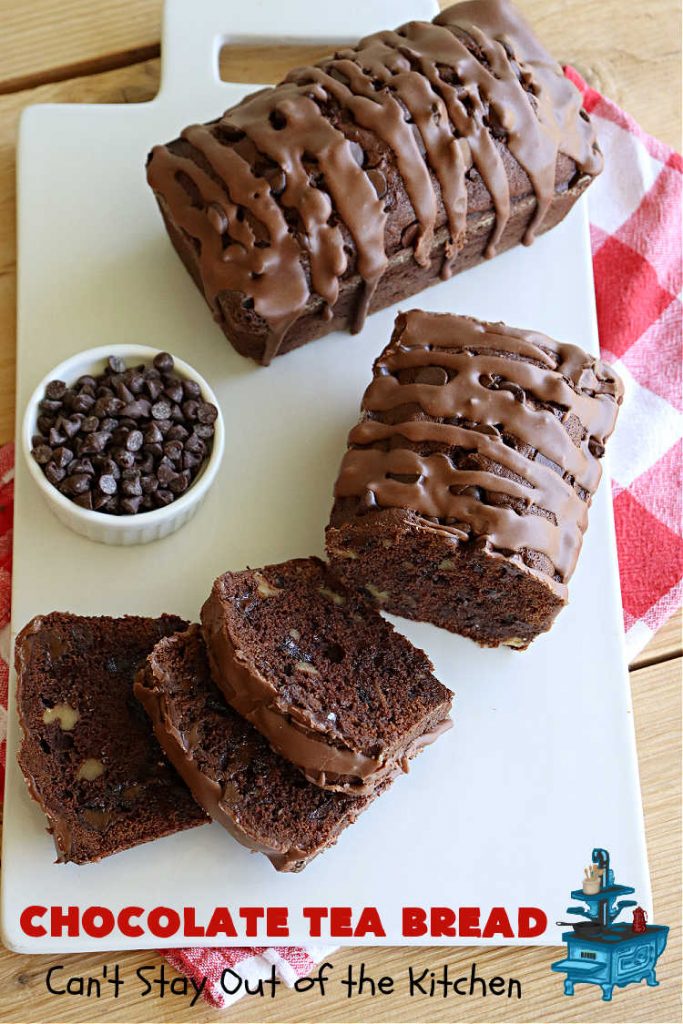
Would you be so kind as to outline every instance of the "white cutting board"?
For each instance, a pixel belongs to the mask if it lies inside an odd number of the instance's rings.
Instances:
[[[13,634],[35,614],[57,609],[90,614],[157,614],[166,609],[194,619],[217,573],[321,552],[334,479],[376,355],[389,339],[396,307],[370,317],[360,337],[334,334],[260,368],[231,350],[168,241],[143,171],[150,146],[174,137],[185,124],[213,117],[254,87],[219,82],[216,57],[223,39],[351,42],[363,34],[415,17],[431,18],[437,5],[429,0],[372,0],[356,7],[276,0],[228,4],[223,0],[167,0],[163,41],[163,85],[158,98],[146,104],[34,106],[22,118],[19,152],[19,266],[18,423],[33,386],[59,361],[85,347],[131,341],[160,346],[190,361],[215,387],[226,420],[226,454],[219,480],[195,519],[174,536],[146,547],[106,548],[71,533],[51,517],[19,457],[16,473]],[[618,880],[635,886],[639,903],[651,907],[629,687],[622,641],[622,619],[609,482],[604,480],[591,513],[591,523],[571,590],[571,605],[527,653],[485,649],[428,625],[399,621],[400,628],[431,655],[439,677],[456,692],[454,729],[435,745],[324,854],[299,875],[278,874],[264,857],[248,853],[216,825],[161,840],[89,866],[55,865],[52,840],[15,764],[18,732],[11,680],[2,875],[2,934],[5,944],[22,953],[164,946],[157,938],[28,939],[19,928],[19,914],[26,905],[195,906],[202,921],[214,906],[289,906],[292,943],[306,939],[300,912],[303,905],[377,906],[387,931],[386,944],[401,944],[401,906],[541,906],[551,922],[541,942],[558,944],[560,919],[595,845],[609,848]],[[529,249],[518,248],[407,302],[535,328],[598,352],[586,205],[581,202],[567,220]]]

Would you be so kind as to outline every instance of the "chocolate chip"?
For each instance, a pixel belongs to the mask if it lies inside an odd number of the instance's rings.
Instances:
[[[60,417],[57,422],[56,426],[67,438],[71,439],[75,437],[83,427],[84,417],[78,413],[68,418]],[[96,425],[93,429],[97,429]],[[99,421],[95,420],[96,424]]]
[[[64,481],[61,486],[62,492],[75,496],[90,490],[91,484],[91,476],[84,473],[70,474]]]
[[[121,374],[125,372],[126,366],[124,359],[116,356],[110,356],[107,361],[109,369],[115,374]]]
[[[183,451],[182,458],[182,468],[192,470],[199,466],[202,460],[200,456],[191,453],[187,451]]]
[[[103,474],[97,481],[97,487],[103,494],[112,495],[116,493],[118,486],[117,482],[113,475],[107,474]]]
[[[80,428],[83,433],[90,433],[98,430],[100,426],[100,420],[95,416],[89,416],[82,419],[80,426]]]
[[[67,388],[66,383],[60,380],[52,380],[46,385],[45,394],[48,399],[61,400]]]
[[[49,443],[53,448],[60,446],[67,438],[54,427],[51,427],[49,431],[48,437]]]
[[[163,392],[163,385],[161,381],[157,379],[147,377],[145,381],[145,385],[150,398],[152,401],[156,401]]]
[[[169,488],[174,495],[179,495],[185,492],[189,486],[190,480],[190,476],[189,471],[183,471],[175,476],[169,483]]]
[[[47,465],[44,470],[46,478],[54,485],[58,484],[66,477],[66,469],[59,467],[51,460]]]
[[[171,480],[176,476],[176,469],[167,461],[162,460],[159,465],[156,473],[158,481],[162,485],[169,485]]]
[[[176,462],[181,458],[183,449],[182,443],[179,441],[167,441],[163,446],[164,453],[172,462]]]
[[[174,494],[169,490],[159,489],[154,492],[153,500],[156,507],[163,507],[171,503],[174,499]]]
[[[122,415],[133,420],[150,417],[151,403],[146,399],[140,398],[126,404],[121,411]]]
[[[131,479],[123,479],[121,483],[121,494],[127,497],[137,497],[142,495],[142,490],[141,481],[139,477]]]
[[[153,361],[153,365],[159,372],[167,374],[172,372],[174,368],[174,361],[172,356],[167,352],[159,352]]]
[[[201,396],[201,389],[199,384],[195,381],[188,379],[184,379],[182,383],[185,396],[189,399],[199,399]]]
[[[89,433],[80,450],[82,454],[97,454],[104,451],[108,444],[112,436],[109,432],[100,430]]]
[[[418,369],[415,375],[415,382],[432,385],[445,385],[448,381],[448,373],[443,367],[435,366],[426,366]]]
[[[190,399],[183,403],[182,408],[183,413],[187,420],[193,422],[197,419],[199,404],[195,399]]]
[[[50,413],[58,412],[62,407],[62,401],[60,400],[43,399],[39,403],[39,408],[44,411]]]
[[[122,470],[127,469],[131,469],[135,464],[135,456],[133,452],[131,452],[124,448],[118,448],[112,450],[115,462]]]
[[[135,429],[130,431],[126,440],[125,446],[128,451],[132,453],[139,451],[143,445],[143,433],[139,430]]]
[[[204,441],[195,432],[189,436],[185,443],[185,450],[197,455],[203,455],[206,448]]]
[[[47,435],[54,424],[54,417],[43,414],[37,417],[37,427],[42,435]]]
[[[44,466],[48,464],[52,457],[52,449],[47,445],[42,444],[34,447],[32,450],[32,456],[38,464]]]
[[[142,496],[131,496],[122,498],[119,506],[122,513],[130,515],[133,515],[139,512],[142,501]]]
[[[177,404],[183,401],[184,394],[182,385],[179,380],[169,384],[165,387],[164,392],[165,396],[169,398],[173,403]]]
[[[75,474],[83,474],[94,475],[94,468],[92,462],[86,458],[81,459],[76,459],[69,465],[70,473]]]
[[[73,452],[69,449],[63,446],[60,446],[54,450],[53,457],[55,464],[61,468],[65,468],[74,458]]]
[[[157,490],[159,486],[159,482],[157,478],[153,476],[142,476],[140,483],[143,494],[150,494]]]
[[[78,394],[71,404],[71,409],[75,412],[87,414],[95,404],[95,399],[91,396],[85,393]]]
[[[203,402],[198,405],[197,418],[201,424],[213,424],[217,418],[218,412],[216,406],[210,403]]]
[[[164,436],[156,423],[152,422],[145,430],[143,437],[145,444],[160,444],[163,440],[163,436]]]
[[[188,430],[180,424],[174,424],[169,430],[166,436],[167,441],[185,441],[189,435]]]
[[[162,400],[156,402],[151,408],[151,415],[156,420],[166,420],[170,418],[171,414],[171,406],[168,401]]]
[[[214,432],[214,428],[213,424],[205,424],[199,423],[195,425],[194,431],[197,436],[202,439],[207,440],[213,437]]]
[[[77,495],[73,498],[75,504],[90,511],[93,511],[93,501],[92,494],[89,490],[81,494]]]

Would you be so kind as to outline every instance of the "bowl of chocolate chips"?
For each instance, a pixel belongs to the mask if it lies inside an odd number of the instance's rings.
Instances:
[[[89,349],[61,363],[38,385],[29,402],[24,418],[22,444],[30,472],[53,512],[63,524],[94,541],[118,545],[145,543],[167,536],[188,521],[201,505],[218,471],[224,449],[224,425],[215,394],[204,379],[191,366],[167,352],[141,345],[119,345]]]

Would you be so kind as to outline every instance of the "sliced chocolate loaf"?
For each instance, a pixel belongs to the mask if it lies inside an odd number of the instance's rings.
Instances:
[[[159,641],[138,676],[134,690],[151,719],[156,736],[168,757],[206,811],[246,847],[265,854],[279,871],[298,871],[323,850],[336,843],[341,832],[371,803],[378,791],[367,796],[353,797],[327,792],[308,782],[299,771],[272,751],[265,739],[228,705],[212,681],[200,628],[194,624],[184,633]]]
[[[146,169],[172,243],[209,304],[220,327],[237,351],[262,363],[335,329],[361,329],[367,312],[377,310],[554,226],[564,217],[603,165],[593,130],[578,93],[512,5],[503,0],[471,0],[446,9],[432,23],[413,21],[393,31],[379,32],[313,66],[296,69],[278,86],[259,90],[208,124],[188,126],[177,139],[152,149]]]
[[[208,822],[207,817],[163,755],[150,726],[133,693],[134,675],[160,638],[186,628],[186,621],[166,614],[157,619],[127,616],[119,619],[76,616],[64,612],[35,617],[18,635],[15,650],[18,710],[23,736],[17,757],[31,794],[46,814],[60,861],[90,862],[150,840]]]
[[[333,570],[354,594],[372,599],[380,608],[410,618],[429,621],[486,645],[524,648],[550,625],[567,600],[567,584],[575,568],[587,523],[588,509],[601,477],[600,457],[613,430],[623,393],[621,383],[610,367],[575,346],[555,341],[543,335],[459,316],[412,311],[398,315],[391,342],[374,364],[374,378],[363,398],[361,421],[352,431],[335,490],[335,500],[326,545]]]
[[[450,726],[451,693],[434,678],[430,660],[381,618],[367,602],[342,588],[319,558],[298,559],[254,571],[229,572],[218,578],[202,610],[202,626],[213,676],[228,702],[266,737],[273,749],[299,768],[310,781],[323,788],[350,793],[368,793],[401,770],[407,771],[408,760]]]

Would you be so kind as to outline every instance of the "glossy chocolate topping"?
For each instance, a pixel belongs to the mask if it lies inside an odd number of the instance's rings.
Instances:
[[[202,608],[202,627],[213,677],[229,703],[261,733],[267,737],[273,749],[288,761],[298,767],[309,781],[325,789],[369,796],[385,778],[393,778],[400,770],[407,771],[407,760],[435,740],[453,724],[447,716],[450,706],[438,707],[437,712],[409,743],[409,753],[403,745],[392,752],[384,749],[375,757],[356,749],[351,749],[345,736],[328,721],[321,722],[305,708],[291,704],[286,715],[278,705],[278,689],[275,683],[264,675],[249,655],[237,647],[226,625],[224,608],[218,599],[215,590]]]
[[[297,871],[338,838],[339,833],[371,803],[368,797],[349,798],[324,792],[304,782],[295,770],[271,751],[261,736],[228,707],[221,708],[222,702],[210,678],[203,641],[198,625],[191,625],[187,631],[157,645],[135,680],[135,693],[151,719],[156,737],[168,758],[188,786],[197,802],[244,846],[266,855],[278,871]],[[255,811],[253,787],[270,806],[260,803]]]
[[[340,279],[349,269],[349,247],[342,224],[355,247],[356,269],[364,284],[355,313],[355,330],[361,327],[375,289],[388,264],[385,248],[386,179],[380,170],[367,164],[367,153],[345,133],[354,125],[372,133],[392,153],[417,219],[412,244],[416,263],[428,266],[436,229],[446,223],[448,232],[442,275],[448,277],[464,240],[468,209],[467,176],[476,171],[490,193],[496,217],[486,253],[493,256],[510,214],[510,186],[501,153],[505,145],[528,178],[536,203],[524,237],[529,244],[543,221],[554,194],[558,154],[571,158],[579,174],[598,174],[602,163],[592,127],[581,109],[581,97],[507,0],[472,0],[445,10],[433,23],[411,22],[394,31],[379,32],[313,66],[293,70],[281,84],[249,96],[214,122],[184,129],[181,150],[155,146],[148,167],[148,180],[180,229],[195,240],[205,293],[220,320],[217,296],[221,291],[239,292],[271,328],[271,339],[261,361],[268,363],[313,294],[323,299],[322,315],[330,318],[338,296]],[[246,141],[255,162],[239,146]]]
[[[478,540],[492,550],[519,557],[529,551],[545,555],[555,570],[542,576],[561,594],[575,567],[587,523],[588,506],[601,478],[599,458],[613,429],[623,392],[621,383],[609,367],[573,345],[559,343],[540,334],[458,316],[414,311],[398,315],[393,340],[375,364],[374,377],[363,398],[363,420],[352,430],[335,491],[337,497],[360,497],[368,508],[403,508],[434,519],[434,527],[451,532],[456,540]]]

